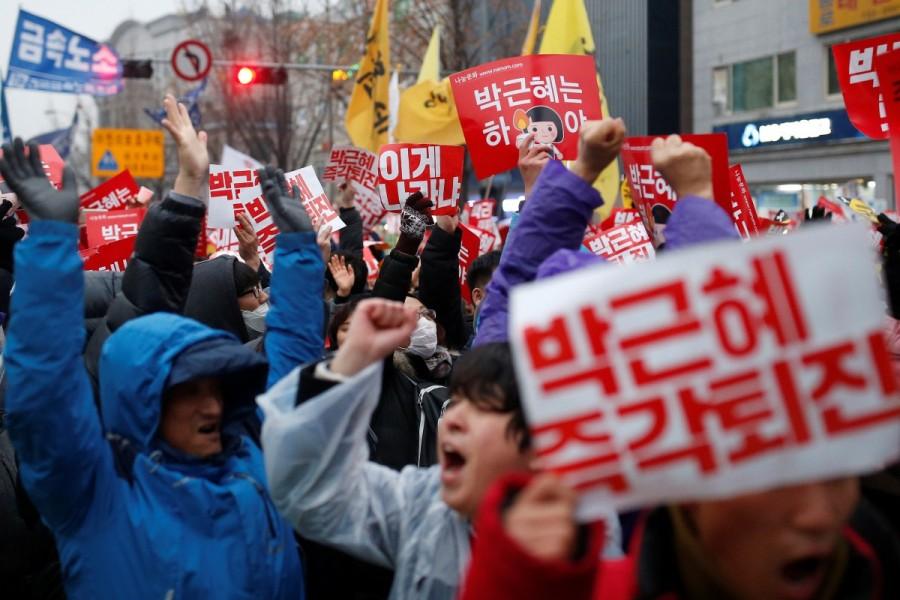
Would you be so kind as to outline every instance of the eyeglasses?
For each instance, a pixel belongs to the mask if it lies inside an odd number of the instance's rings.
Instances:
[[[239,295],[240,296],[245,296],[249,294],[253,294],[254,298],[259,299],[262,292],[262,288],[258,285]]]
[[[436,312],[431,309],[423,308],[418,310],[418,316],[423,317],[427,319],[432,321],[436,321]]]

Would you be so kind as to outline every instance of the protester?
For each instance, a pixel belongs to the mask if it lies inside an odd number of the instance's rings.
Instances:
[[[263,437],[272,494],[280,510],[304,536],[395,571],[390,598],[452,598],[456,593],[460,572],[468,562],[470,538],[469,527],[490,482],[507,473],[528,468],[532,459],[508,347],[490,344],[471,351],[457,362],[450,384],[452,406],[440,421],[438,436],[439,465],[426,470],[407,466],[400,474],[368,461],[367,433],[381,403],[383,360],[407,341],[422,321],[417,307],[375,299],[361,302],[354,313],[348,331],[334,358],[293,372],[259,399],[266,416]],[[583,130],[590,143],[584,143],[579,160],[601,169],[615,158],[625,132],[620,122],[587,123]],[[612,554],[619,552],[617,518],[610,514],[607,550]],[[544,195],[553,181],[542,174],[533,196]],[[406,231],[426,219],[413,214]],[[406,291],[400,286],[393,286],[399,295]],[[419,205],[414,198],[408,213]],[[609,140],[607,133],[621,131]]]
[[[70,171],[65,172],[63,190],[55,191],[46,180],[34,145],[27,155],[21,140],[5,148],[0,171],[31,217],[29,237],[15,249],[19,271],[5,356],[9,379],[7,403],[10,436],[16,446],[24,486],[56,539],[62,560],[66,591],[70,597],[233,597],[294,598],[303,596],[302,569],[290,529],[277,515],[266,491],[261,452],[245,433],[258,426],[252,398],[265,388],[266,362],[233,337],[172,314],[156,314],[132,320],[113,333],[104,345],[99,367],[102,428],[82,361],[83,276],[76,248],[78,201]],[[196,155],[206,161],[205,136],[169,119],[163,123],[174,134],[195,136],[190,143],[205,148]],[[175,192],[197,199],[206,177],[194,180],[176,179]],[[167,96],[169,116],[176,110],[180,124],[189,123],[185,108]]]

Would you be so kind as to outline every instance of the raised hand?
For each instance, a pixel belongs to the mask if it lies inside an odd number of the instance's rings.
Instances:
[[[237,216],[238,225],[232,228],[238,239],[239,247],[239,254],[244,263],[254,270],[258,270],[260,266],[261,262],[258,250],[259,246],[258,236],[254,230],[253,226],[246,214],[240,212]]]
[[[692,196],[713,199],[713,192],[711,158],[705,150],[689,142],[684,142],[679,135],[673,134],[664,139],[660,138],[655,139],[651,146],[651,159],[655,167],[666,180],[679,197]]]
[[[340,347],[330,366],[332,372],[346,376],[351,376],[361,371],[370,365],[382,360],[393,352],[397,347],[407,343],[418,321],[418,314],[415,308],[405,306],[401,303],[378,299],[370,299],[361,302],[354,312],[346,340]]]
[[[355,200],[356,193],[349,181],[345,181],[339,185],[340,194],[336,204],[339,209],[353,208]]]
[[[207,146],[207,134],[203,131],[197,132],[194,128],[186,108],[183,104],[177,102],[173,95],[167,94],[163,101],[167,117],[162,120],[162,125],[171,136],[176,145],[179,165],[179,171],[175,181],[174,192],[200,199],[204,185],[208,178],[209,168],[209,158]]]
[[[331,243],[332,227],[329,225],[323,225],[318,228],[317,237],[317,243],[324,263],[327,264],[330,262],[332,248],[331,247]]]
[[[351,266],[347,264],[344,256],[333,255],[328,262],[328,267],[337,287],[337,296],[343,298],[347,298],[350,294],[355,283],[355,272]]]
[[[313,224],[302,202],[299,188],[294,187],[290,196],[285,191],[286,183],[284,172],[271,166],[258,170],[259,177],[264,199],[269,209],[276,227],[282,232],[297,232],[314,231]]]
[[[603,118],[605,119],[584,122],[581,127],[579,141],[578,157],[570,170],[585,181],[592,184],[608,165],[616,159],[620,151],[626,135],[626,128],[624,122],[621,118]]]
[[[16,138],[13,144],[3,144],[3,157],[0,161],[0,174],[17,197],[31,219],[77,223],[79,214],[79,200],[74,175],[68,166],[63,171],[62,190],[56,190],[47,179],[43,169],[37,144],[29,144],[26,157],[25,146],[21,138]]]
[[[522,141],[519,147],[519,157],[518,166],[524,182],[524,186],[525,196],[528,196],[543,168],[549,161],[552,155],[552,150],[549,154],[546,146],[540,145],[533,145],[534,134],[530,132]]]
[[[545,473],[536,476],[521,492],[504,516],[504,526],[509,536],[528,553],[537,558],[547,561],[564,561],[573,557],[577,534],[577,529],[574,519],[576,500],[576,493],[564,484],[553,474]]]

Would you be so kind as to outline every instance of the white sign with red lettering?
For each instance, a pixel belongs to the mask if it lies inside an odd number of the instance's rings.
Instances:
[[[333,232],[337,232],[346,226],[326,195],[316,175],[313,167],[309,166],[285,174],[288,185],[291,190],[296,186],[300,192],[301,200],[314,226],[317,230],[324,225],[330,226]]]
[[[266,254],[273,253],[278,232],[263,198],[258,173],[253,169],[230,170],[220,165],[210,165],[209,176],[209,198],[208,227],[229,229],[237,225],[236,216],[242,212],[246,213],[253,226],[258,238],[260,247]]]
[[[378,164],[378,156],[368,150],[356,148],[352,146],[336,146],[331,151],[328,162],[324,170],[322,180],[327,181],[341,183],[345,181],[357,182],[363,187],[377,194]]]
[[[631,269],[612,269],[603,265],[514,288],[511,301],[511,334],[518,377],[535,450],[544,467],[557,472],[582,494],[578,517],[589,520],[612,507],[616,510],[703,498],[727,497],[779,486],[820,480],[877,470],[900,456],[900,400],[883,331],[884,299],[866,229],[852,224],[811,228],[792,235],[758,239],[744,244],[726,242],[676,253]]]
[[[629,264],[648,261],[655,259],[655,250],[649,235],[641,220],[633,223],[622,225],[605,230],[595,235],[588,235],[584,240],[583,245],[594,254],[610,262],[615,262],[619,264]]]

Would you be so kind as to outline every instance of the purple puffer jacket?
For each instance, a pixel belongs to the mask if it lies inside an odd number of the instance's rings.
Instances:
[[[487,289],[487,294],[481,309],[479,325],[473,346],[509,340],[507,328],[510,292],[514,286],[558,273],[572,270],[598,260],[587,254],[573,255],[581,246],[585,231],[594,210],[604,203],[598,191],[567,169],[558,161],[550,161],[544,168],[523,210],[516,226],[510,233],[499,265]],[[738,235],[729,216],[713,202],[699,197],[685,197],[678,201],[665,229],[666,249],[673,250],[701,243],[730,238],[738,239]]]

